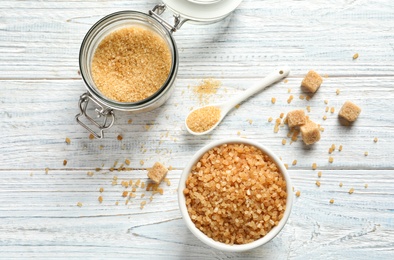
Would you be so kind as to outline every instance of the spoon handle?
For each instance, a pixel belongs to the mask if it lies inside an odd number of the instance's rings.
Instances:
[[[228,110],[228,111],[243,101],[274,83],[288,76],[291,70],[287,67],[281,67],[283,68],[278,68],[269,74],[262,80],[255,85],[240,93],[234,98],[230,100],[229,101],[226,106],[226,110]]]

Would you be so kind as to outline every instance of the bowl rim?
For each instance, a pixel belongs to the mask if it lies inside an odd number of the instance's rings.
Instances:
[[[197,151],[186,165],[181,175],[178,187],[178,201],[181,214],[189,230],[202,242],[212,247],[223,251],[234,252],[240,252],[250,250],[265,244],[270,241],[279,234],[287,222],[290,215],[293,203],[294,197],[292,190],[292,185],[291,180],[286,168],[281,160],[267,147],[255,141],[241,138],[226,138],[220,140],[214,141],[206,145]],[[186,180],[190,173],[191,169],[196,162],[201,158],[204,153],[213,148],[225,144],[235,144],[235,143],[251,145],[259,149],[269,156],[273,160],[280,170],[286,182],[286,190],[287,194],[286,207],[284,214],[278,225],[271,230],[263,237],[250,243],[238,245],[230,245],[216,241],[210,238],[197,228],[195,226],[188,213],[183,192]]]

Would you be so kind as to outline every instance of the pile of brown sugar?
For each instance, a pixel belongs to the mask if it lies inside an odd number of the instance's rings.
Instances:
[[[185,196],[186,206],[191,219],[197,228],[208,236],[217,241],[228,244],[243,244],[252,242],[266,235],[282,219],[286,206],[287,193],[285,180],[277,166],[268,156],[254,146],[241,144],[224,144],[205,153],[194,166],[186,182],[186,187],[183,192]]]
[[[222,83],[218,80],[210,78],[208,78],[202,80],[199,85],[195,86],[194,85],[193,91],[197,94],[199,101],[200,105],[208,104],[209,102],[210,95],[215,94],[216,94]]]
[[[106,36],[100,43],[95,52],[91,66],[93,79],[97,87],[107,98],[121,102],[136,102],[147,98],[157,92],[165,82],[170,72],[172,60],[170,49],[164,40],[156,33],[150,30],[136,26],[119,29]]]

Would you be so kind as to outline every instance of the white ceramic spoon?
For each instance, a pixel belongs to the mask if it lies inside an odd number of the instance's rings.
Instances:
[[[187,124],[187,119],[190,115],[190,114],[199,109],[205,108],[204,107],[198,108],[191,111],[186,118],[185,121],[186,128],[188,132],[194,135],[202,135],[206,134],[210,132],[221,122],[228,112],[232,109],[238,104],[255,94],[276,82],[288,76],[291,70],[287,67],[283,67],[275,70],[269,74],[261,81],[254,86],[242,92],[234,98],[227,101],[227,102],[219,104],[215,104],[204,106],[207,107],[216,107],[220,109],[220,117],[218,121],[209,129],[203,132],[195,132],[190,129]]]

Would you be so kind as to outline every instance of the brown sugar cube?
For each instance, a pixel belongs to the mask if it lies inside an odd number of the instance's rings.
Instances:
[[[305,144],[308,145],[315,143],[320,140],[320,133],[319,128],[317,124],[310,120],[308,120],[305,124],[300,127],[301,133],[302,138]]]
[[[302,110],[294,110],[287,113],[287,120],[289,128],[293,128],[294,127],[303,125],[306,123],[306,119],[305,112]]]
[[[160,163],[158,162],[156,162],[153,166],[148,172],[148,177],[153,181],[159,185],[166,175],[168,171],[168,169]]]
[[[361,108],[349,101],[346,101],[343,105],[338,114],[340,120],[342,124],[348,125],[355,121],[358,117],[361,111]]]
[[[302,87],[304,91],[314,93],[316,92],[322,83],[323,81],[322,77],[319,74],[312,70],[310,70],[302,81],[301,86]]]

